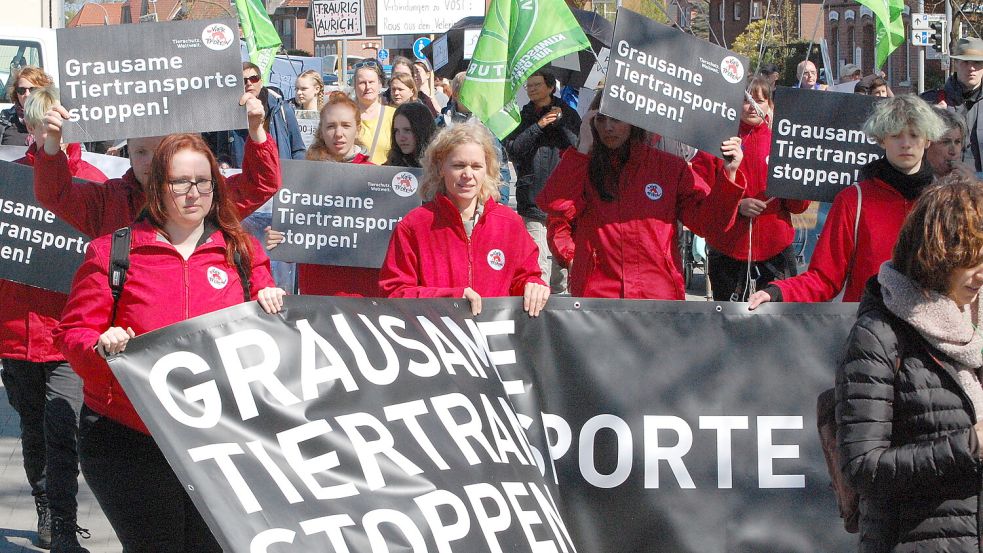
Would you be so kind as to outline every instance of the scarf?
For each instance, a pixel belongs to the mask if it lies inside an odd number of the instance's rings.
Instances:
[[[969,109],[983,97],[983,86],[977,87],[976,89],[967,91],[955,75],[946,80],[944,87],[945,99],[953,107],[965,104],[966,109]]]
[[[876,178],[886,183],[899,192],[906,200],[915,200],[924,188],[932,183],[934,178],[931,166],[923,157],[921,166],[918,172],[908,175],[900,172],[884,157],[869,163],[861,169],[861,180],[866,180],[870,178]]]
[[[983,419],[983,390],[979,378],[979,369],[983,362],[983,337],[973,326],[969,306],[960,309],[951,298],[937,292],[924,289],[894,268],[890,261],[881,266],[878,276],[884,303],[888,310],[912,326],[933,347],[954,360],[960,385],[973,403],[978,421]],[[977,314],[981,314],[978,303]]]

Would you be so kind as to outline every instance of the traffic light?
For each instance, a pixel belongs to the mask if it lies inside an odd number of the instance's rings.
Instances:
[[[944,40],[944,22],[940,21],[931,21],[930,26],[933,32],[932,39],[932,48],[939,53],[943,52]]]

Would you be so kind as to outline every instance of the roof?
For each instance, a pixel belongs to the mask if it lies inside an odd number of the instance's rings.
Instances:
[[[183,7],[185,11],[183,19],[208,19],[224,17],[235,17],[235,11],[228,0],[158,0],[154,2],[135,0],[130,0],[131,9],[134,7],[138,8],[131,15],[135,23],[143,15],[156,13],[159,22],[174,20]]]
[[[94,26],[100,26],[106,24],[107,20],[110,25],[116,25],[121,23],[124,3],[105,3],[103,4],[85,3],[67,25],[67,27]]]

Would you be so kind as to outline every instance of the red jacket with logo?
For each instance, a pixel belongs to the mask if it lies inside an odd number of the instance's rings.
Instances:
[[[750,245],[751,261],[765,261],[777,255],[792,243],[794,235],[790,214],[804,212],[811,202],[805,200],[790,200],[778,198],[768,198],[765,193],[768,175],[768,160],[773,131],[764,123],[754,126],[747,125],[742,122],[739,131],[744,157],[739,169],[746,179],[745,197],[769,202],[761,214],[753,219],[753,232],[751,226],[752,219],[739,214],[731,228],[713,237],[706,237],[709,244],[733,259],[748,260],[749,240],[754,240]],[[693,170],[708,183],[723,166],[723,160],[701,150],[692,161]]]
[[[51,334],[62,312],[67,295],[0,279],[0,333],[0,357],[33,362],[45,362],[60,361],[64,359],[52,342]],[[78,143],[68,145],[66,154],[59,154],[65,161],[65,170],[68,175],[101,183],[107,178],[99,169],[81,159],[81,148]],[[36,167],[35,175],[42,171],[35,165],[38,149],[34,143],[23,157],[15,162]]]
[[[379,269],[371,268],[311,264],[298,264],[297,268],[299,293],[306,295],[337,296],[346,297],[379,297]],[[368,156],[359,153],[348,163],[373,165]]]
[[[137,335],[243,302],[243,289],[236,267],[225,262],[226,242],[221,232],[215,231],[197,247],[186,261],[170,243],[160,238],[156,229],[145,221],[132,224],[130,263],[124,288],[119,300],[116,321],[111,326],[131,327]],[[93,348],[102,333],[109,329],[113,301],[108,282],[108,270],[112,236],[106,235],[91,242],[84,261],[76,275],[63,317],[54,334],[56,344],[82,379],[85,403],[94,411],[141,432],[149,433],[106,362]],[[274,285],[267,256],[256,241],[250,237],[252,245],[252,263],[250,281],[251,296],[254,300],[259,290]]]
[[[908,200],[886,182],[875,177],[859,183],[862,193],[859,225],[856,240],[854,236],[858,199],[856,187],[850,186],[837,193],[812,256],[808,270],[797,276],[770,283],[780,289],[784,302],[822,302],[832,300],[845,287],[843,302],[858,302],[868,279],[878,273],[881,264],[890,259],[902,225],[915,200]],[[852,256],[854,260],[852,270],[849,265]]]
[[[736,183],[729,181],[722,170],[717,170],[713,189],[690,168],[684,160],[643,144],[636,144],[624,167],[612,167],[611,171],[619,175],[617,198],[604,202],[588,178],[588,156],[571,147],[566,151],[536,203],[548,214],[548,238],[551,249],[566,265],[572,264],[569,280],[572,296],[650,299],[685,299],[677,234],[677,220],[702,236],[714,236],[732,226],[745,187],[743,174],[738,171]]]
[[[48,155],[42,150],[38,152],[35,176],[35,194],[40,204],[89,237],[95,238],[129,225],[136,219],[145,202],[143,187],[136,179],[131,168],[120,178],[106,181],[105,177],[94,183],[73,183],[64,154]],[[277,146],[270,136],[261,145],[248,139],[241,173],[228,177],[227,181],[241,218],[248,216],[270,199],[281,187],[280,167]]]
[[[469,239],[458,210],[444,194],[438,194],[434,200],[409,212],[394,230],[380,276],[379,287],[385,297],[463,297],[464,289],[470,287],[483,297],[522,296],[527,282],[545,285],[538,262],[538,249],[528,233],[522,220],[513,210],[490,199],[486,202]]]

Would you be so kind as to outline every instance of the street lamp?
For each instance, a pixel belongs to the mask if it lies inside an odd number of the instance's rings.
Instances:
[[[99,8],[103,10],[104,14],[104,25],[107,26],[111,23],[109,23],[108,11],[100,3],[88,2],[86,4],[90,4],[98,6]]]

